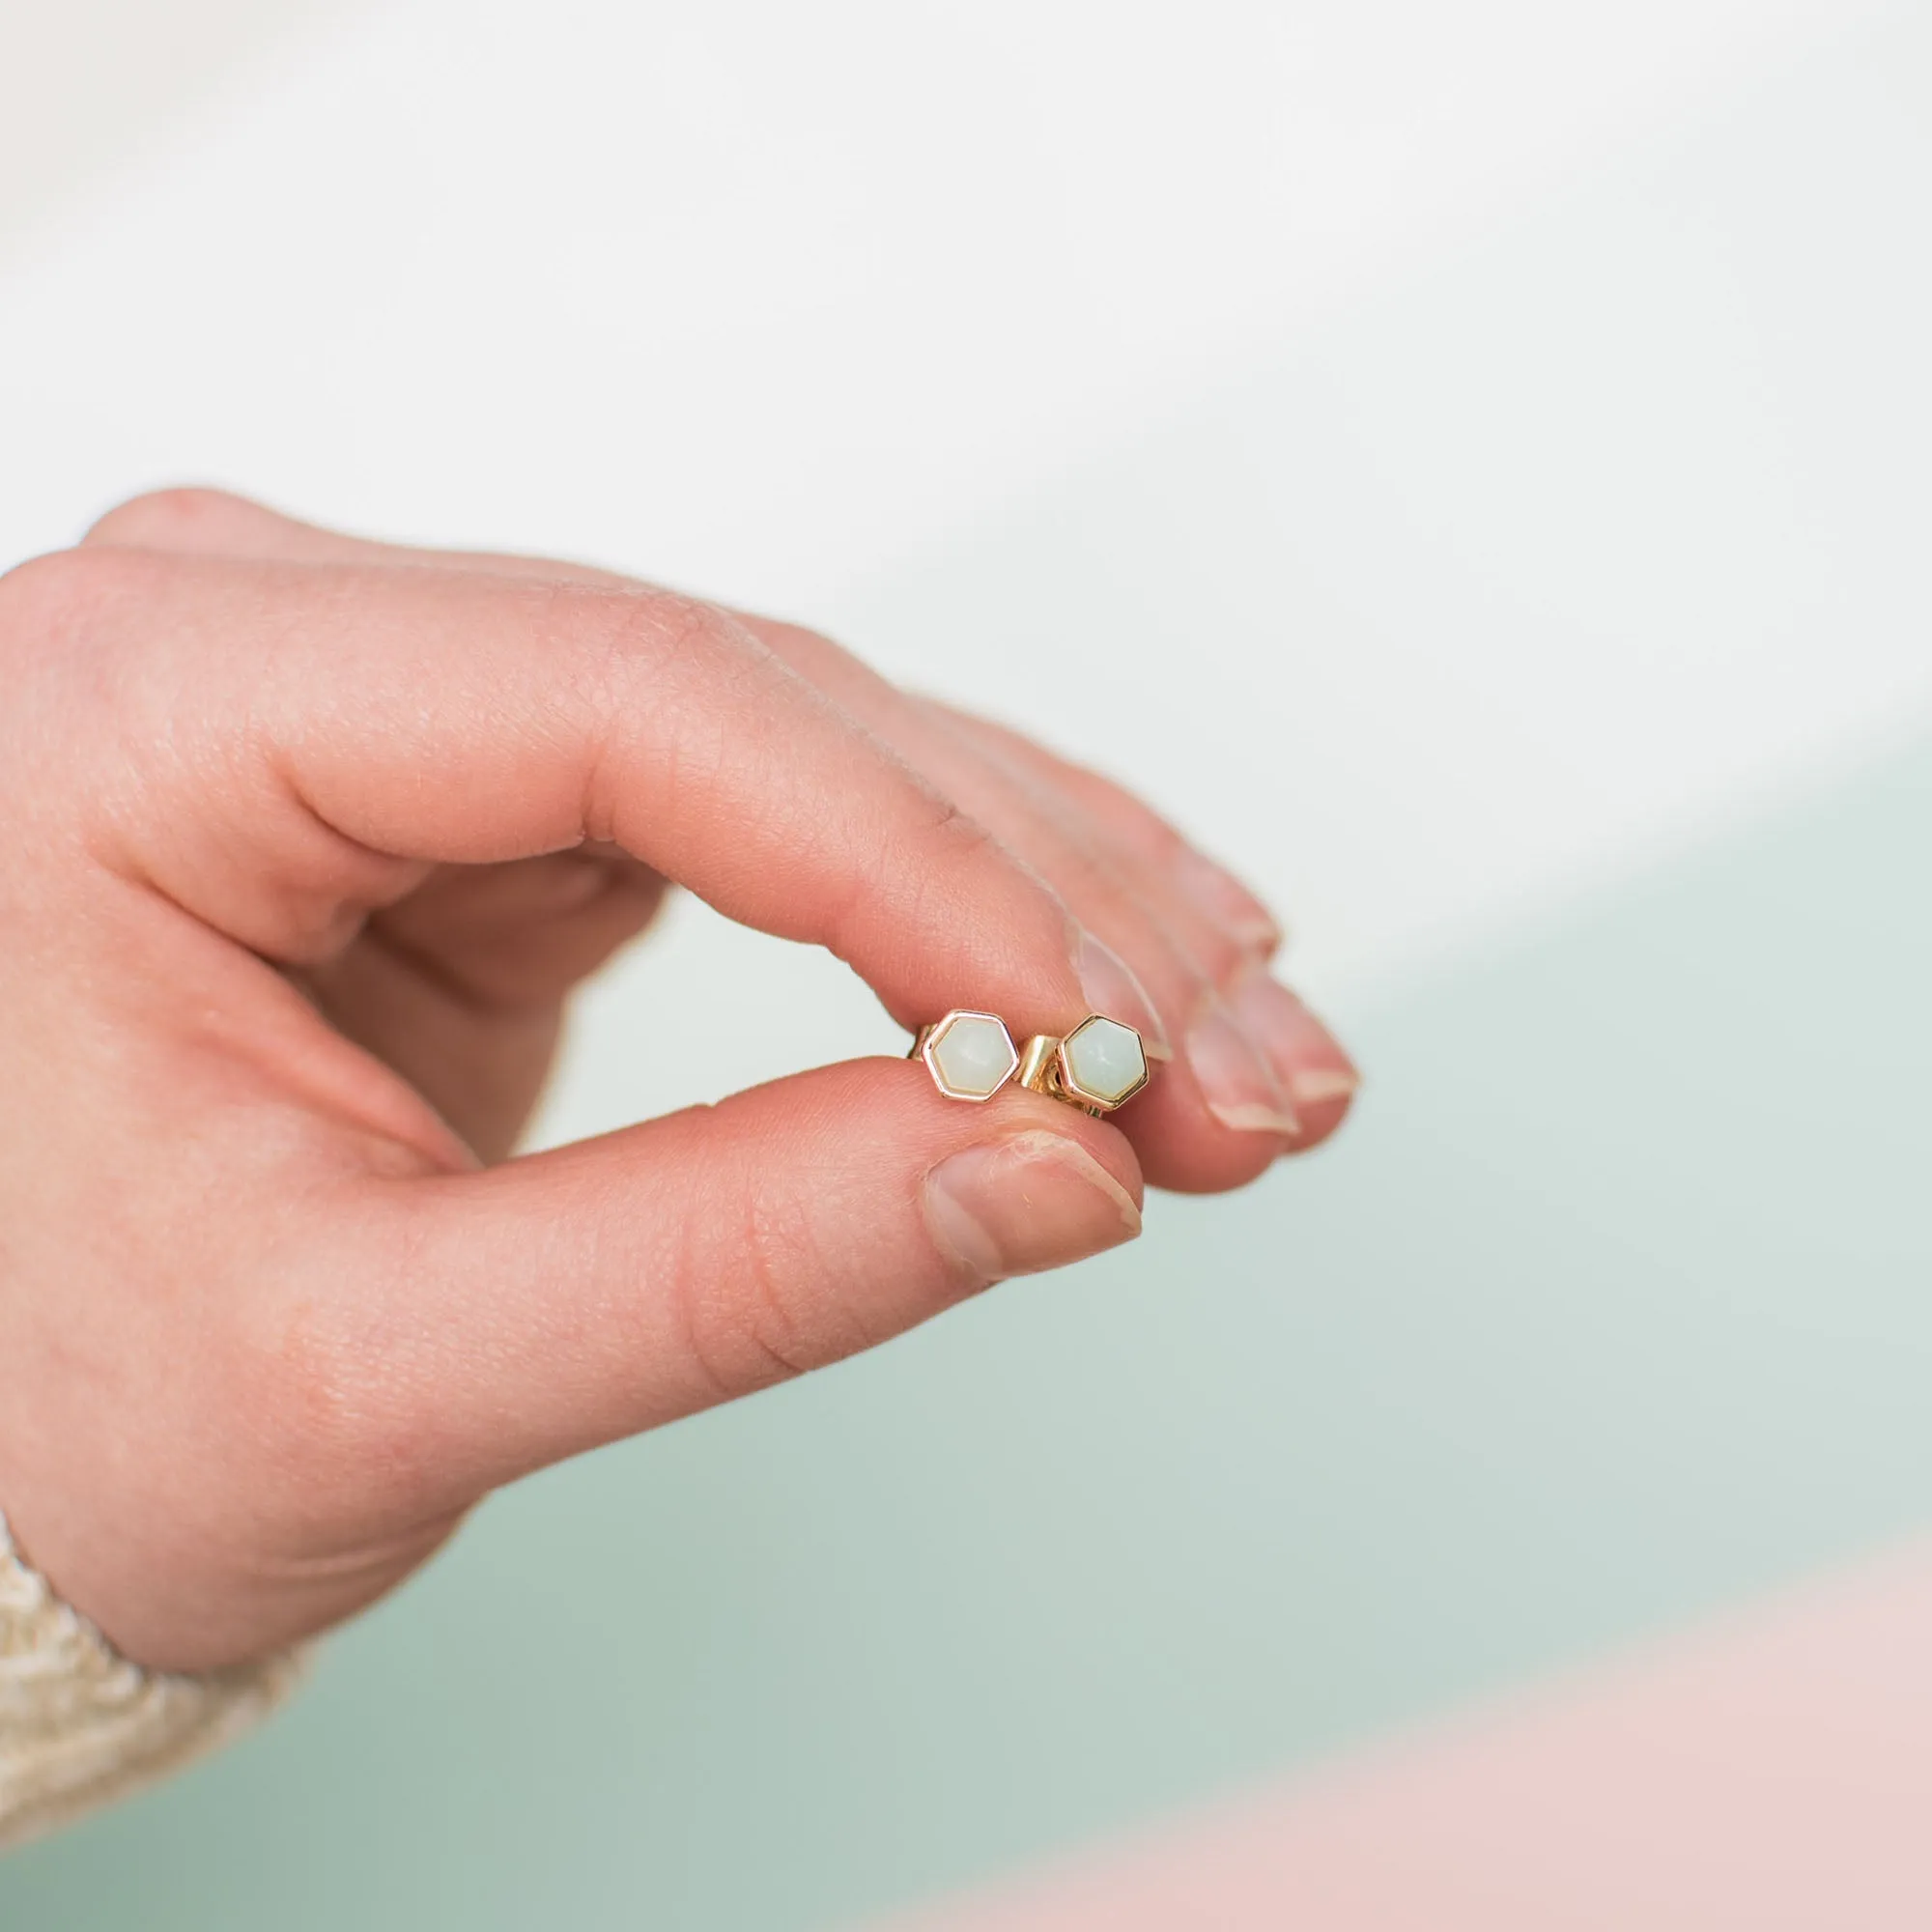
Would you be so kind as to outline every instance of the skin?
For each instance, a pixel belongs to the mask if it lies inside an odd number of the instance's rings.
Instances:
[[[0,1499],[23,1549],[130,1658],[162,1668],[238,1664],[353,1615],[427,1559],[486,1492],[540,1466],[867,1348],[1005,1277],[1065,1264],[1137,1234],[1144,1187],[1228,1190],[1334,1131],[1355,1085],[1343,1049],[1266,968],[1278,931],[1258,900],[1124,791],[1006,730],[898,691],[819,636],[597,572],[530,559],[406,552],[317,529],[213,492],[167,492],[124,505],[76,547],[0,577],[0,811],[13,837],[0,900]],[[647,925],[671,880],[746,924],[833,950],[909,1030],[954,1006],[1000,1011],[1017,1037],[1103,1010],[1140,1026],[1163,1060],[1146,1093],[1104,1121],[1015,1089],[980,1107],[944,1100],[916,1063],[874,1059],[823,1068],[564,1150],[513,1158],[576,983]]]

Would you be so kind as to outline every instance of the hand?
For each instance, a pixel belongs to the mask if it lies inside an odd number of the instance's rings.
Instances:
[[[1333,1130],[1354,1083],[1341,1048],[1264,969],[1275,928],[1255,899],[1126,794],[1002,729],[902,694],[820,638],[598,573],[526,560],[407,553],[330,535],[212,493],[166,493],[117,510],[82,545],[0,579],[0,802],[11,847],[0,896],[0,1499],[28,1556],[137,1662],[191,1670],[244,1661],[344,1618],[421,1564],[485,1492],[531,1469],[867,1347],[1002,1277],[1065,1264],[1135,1234],[1143,1186],[1228,1189]],[[545,1075],[570,987],[646,923],[671,879],[736,920],[838,952],[909,1029],[955,1005],[1001,1011],[1018,1037],[1106,1010],[1174,1054],[1146,1094],[1104,1122],[1016,1089],[980,1107],[943,1101],[917,1064],[875,1059],[824,1068],[558,1151],[506,1159]]]

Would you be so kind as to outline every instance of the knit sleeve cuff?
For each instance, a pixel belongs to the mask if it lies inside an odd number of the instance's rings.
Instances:
[[[246,1666],[195,1677],[145,1670],[123,1659],[88,1621],[62,1603],[18,1552],[0,1515],[0,1850],[41,1834],[153,1782],[242,1735],[286,1699],[303,1673],[303,1655],[293,1652]]]

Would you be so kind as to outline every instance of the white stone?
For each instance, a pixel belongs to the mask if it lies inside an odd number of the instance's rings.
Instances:
[[[997,1091],[1015,1070],[1019,1057],[1003,1022],[989,1015],[961,1013],[947,1021],[929,1042],[926,1050],[930,1065],[945,1091],[955,1097],[985,1098]]]
[[[1090,1017],[1065,1039],[1062,1048],[1063,1071],[1067,1084],[1092,1100],[1107,1106],[1118,1105],[1144,1084],[1149,1074],[1141,1041],[1133,1029],[1102,1016]]]

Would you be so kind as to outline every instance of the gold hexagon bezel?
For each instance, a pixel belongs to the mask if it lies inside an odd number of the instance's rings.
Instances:
[[[1061,1040],[1056,1050],[1055,1059],[1060,1085],[1066,1093],[1085,1104],[1110,1111],[1123,1105],[1146,1088],[1151,1077],[1151,1068],[1146,1051],[1145,1040],[1139,1030],[1109,1015],[1090,1013]],[[1101,1096],[1084,1088],[1073,1074],[1068,1050],[1073,1040],[1088,1028],[1097,1022],[1120,1028],[1132,1035],[1140,1051],[1142,1070],[1139,1079],[1118,1097]]]
[[[920,1052],[934,1085],[944,1096],[977,1104],[991,1099],[1010,1082],[1020,1064],[1020,1054],[1003,1018],[996,1014],[975,1009],[952,1009],[930,1027],[921,1043]],[[962,1090],[948,1080],[934,1055],[934,1050],[946,1034],[957,1021],[970,1020],[991,1022],[1006,1041],[1009,1059],[1007,1069],[993,1087],[982,1093]]]

